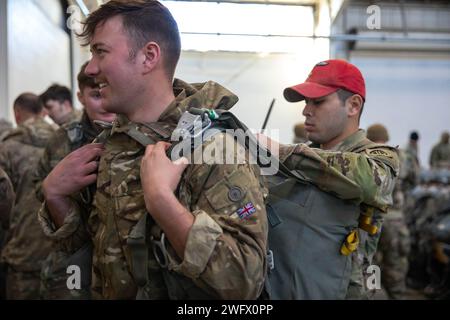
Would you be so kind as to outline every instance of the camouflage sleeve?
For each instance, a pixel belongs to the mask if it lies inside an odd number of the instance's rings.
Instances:
[[[13,188],[10,180],[7,174],[0,167],[0,221],[2,229],[8,229],[10,216],[11,211],[14,204],[15,196]]]
[[[59,243],[64,251],[68,253],[74,253],[86,243],[90,238],[85,223],[82,218],[82,207],[79,206],[76,201],[72,201],[71,209],[69,213],[66,217],[62,226],[58,228],[56,227],[51,218],[45,201],[44,200],[38,213],[38,220],[45,235],[52,240]]]
[[[264,281],[267,238],[267,220],[264,201],[267,191],[259,174],[259,168],[249,164],[247,159],[240,164],[203,164],[190,166],[186,173],[187,188],[181,191],[180,198],[195,216],[195,221],[189,234],[184,255],[184,259],[181,263],[173,265],[174,270],[192,278],[196,284],[222,299],[257,299],[262,289]],[[229,136],[219,135],[222,139],[231,141],[231,146],[239,147]],[[226,153],[222,147],[223,152],[224,158]],[[239,150],[235,154],[235,160]]]
[[[399,162],[396,149],[383,146],[367,149],[359,153],[331,151],[311,148],[302,143],[297,145],[280,146],[280,159],[290,170],[294,170],[306,180],[323,190],[334,194],[340,198],[352,201],[358,204],[364,203],[379,209],[385,213],[392,204],[392,193],[399,168]]]
[[[55,132],[49,140],[45,148],[43,155],[40,159],[38,163],[34,178],[34,181],[36,185],[36,197],[42,202],[45,200],[43,195],[41,186],[43,181],[51,171],[64,157],[70,153],[70,144],[65,131],[62,127]]]

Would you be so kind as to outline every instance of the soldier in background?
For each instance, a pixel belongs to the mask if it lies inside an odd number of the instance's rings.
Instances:
[[[7,299],[39,299],[39,293],[41,261],[49,254],[50,245],[39,226],[37,219],[37,212],[40,204],[34,195],[35,184],[32,178],[36,168],[38,160],[41,156],[48,139],[54,132],[53,127],[42,118],[42,106],[39,102],[39,97],[31,93],[23,93],[14,102],[14,112],[18,128],[11,131],[0,145],[0,166],[9,176],[16,195],[16,200],[10,216],[6,218],[8,229],[6,243],[1,256],[2,262],[7,264],[8,268],[7,281]]]
[[[0,143],[3,139],[8,133],[13,128],[11,123],[8,121],[4,119],[0,119]]]
[[[107,123],[112,123],[115,118],[115,114],[107,112],[102,108],[101,99],[99,88],[94,79],[85,74],[85,70],[87,63],[82,66],[77,78],[79,90],[77,94],[79,101],[84,107],[84,111],[81,119],[62,125],[50,139],[43,156],[40,160],[37,171],[37,178],[38,184],[37,195],[40,200],[44,202],[44,197],[40,185],[45,178],[61,160],[73,151],[83,146],[92,142],[102,130],[94,121],[101,121]],[[55,242],[52,250],[42,267],[41,298],[50,300],[61,299],[90,299],[89,288],[83,288],[80,290],[69,290],[66,285],[67,277],[67,268],[72,255],[76,252],[68,252],[62,248],[60,243]],[[83,195],[80,194],[76,196],[82,204]],[[83,269],[82,272],[91,272]]]
[[[9,178],[7,174],[0,167],[0,252],[3,247],[6,229],[9,224],[9,217],[14,203],[15,197],[13,187]],[[6,297],[6,267],[4,264],[0,264],[0,300],[4,300]]]
[[[49,116],[56,124],[60,126],[66,123],[69,123],[73,121],[79,120],[81,116],[81,112],[74,109],[72,101],[72,94],[69,88],[60,85],[54,84],[48,88],[45,92],[40,95],[40,101],[44,107],[47,112]]]
[[[379,265],[381,270],[381,278],[382,284],[390,299],[404,299],[404,295],[406,290],[406,278],[409,266],[408,261],[408,255],[410,251],[410,234],[403,214],[404,198],[402,185],[402,178],[408,176],[408,173],[404,171],[412,169],[404,164],[400,162],[400,169],[399,178],[397,179],[393,193],[393,205],[390,209],[384,220],[377,251],[375,264]],[[384,144],[388,142],[389,136],[386,128],[380,124],[374,124],[367,129],[367,138],[374,142]],[[404,158],[400,149],[400,161]]]
[[[433,147],[430,156],[429,164],[430,162],[430,167],[435,169],[444,168],[450,169],[450,145],[449,140],[450,136],[448,132],[443,132],[441,136],[440,142]]]

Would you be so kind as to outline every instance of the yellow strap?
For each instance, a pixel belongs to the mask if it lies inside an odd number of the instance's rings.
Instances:
[[[354,230],[348,234],[344,242],[341,247],[340,253],[343,255],[347,256],[349,255],[357,249],[359,244],[359,239],[357,230]]]
[[[366,209],[366,211],[362,214],[361,215],[359,221],[359,228],[367,232],[371,235],[375,235],[378,231],[378,227],[374,225],[372,225],[372,217],[374,209],[370,207]]]

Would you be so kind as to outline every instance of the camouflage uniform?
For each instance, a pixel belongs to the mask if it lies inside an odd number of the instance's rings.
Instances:
[[[183,259],[177,257],[170,245],[166,243],[170,271],[190,287],[201,288],[205,297],[231,299],[256,299],[263,288],[267,237],[267,221],[258,167],[247,163],[220,165],[202,163],[188,166],[179,185],[178,199],[194,215],[195,220],[189,234]],[[130,233],[142,216],[147,214],[140,179],[140,165],[145,147],[134,138],[136,132],[143,133],[153,141],[168,141],[182,113],[192,107],[218,108],[229,109],[239,100],[235,95],[214,82],[191,85],[175,79],[174,90],[176,98],[155,123],[141,124],[130,122],[123,114],[115,121],[105,145],[106,150],[100,160],[97,187],[89,220],[89,228],[94,242],[93,273],[93,291],[102,299],[135,299],[138,287],[132,275],[131,250],[127,243]],[[80,216],[80,207],[75,203],[63,226],[56,230],[52,226],[45,205],[40,212],[40,219],[45,231],[49,236],[77,244],[76,230],[82,223]],[[150,299],[180,298],[170,293],[171,288],[154,256],[149,253],[148,272],[150,281],[148,291]],[[236,211],[251,202],[256,210],[249,219],[241,219]],[[188,293],[181,298],[195,298]],[[150,229],[156,224],[150,219]]]
[[[434,146],[431,152],[430,159],[430,166],[439,168],[440,167],[450,168],[450,143],[445,143],[441,141],[441,142]]]
[[[13,188],[9,178],[7,174],[0,168],[0,232],[0,252],[3,247],[4,243],[5,232],[9,223],[9,218],[11,210],[14,204],[15,196]],[[6,275],[6,269],[4,265],[0,265],[0,300],[5,299],[6,297],[5,287]]]
[[[84,112],[80,120],[65,124],[59,128],[50,139],[44,151],[43,157],[39,160],[36,176],[37,187],[36,192],[38,198],[42,203],[44,199],[40,185],[45,178],[61,160],[73,151],[93,141],[98,134],[98,132],[93,126],[86,113]],[[63,299],[86,299],[90,297],[89,293],[84,290],[68,290],[66,283],[68,275],[66,272],[70,255],[74,252],[68,252],[60,247],[60,243],[53,243],[52,250],[43,264],[41,275],[41,298],[50,300]],[[77,198],[81,202],[82,195],[78,195]]]
[[[307,180],[324,191],[331,193],[339,198],[350,201],[358,205],[366,205],[385,213],[392,203],[392,193],[398,171],[399,163],[396,149],[382,145],[375,146],[366,138],[364,130],[360,130],[329,150],[325,150],[309,147],[303,144],[280,147],[280,159],[290,170],[295,170]],[[369,265],[376,246],[377,238],[374,242],[365,231],[359,230],[360,244],[357,251],[352,253],[352,272],[347,297],[349,299],[356,299],[367,298],[367,293],[365,287],[365,268]],[[373,223],[379,227],[381,223],[375,214]]]
[[[8,136],[9,131],[12,130],[12,124],[8,121],[4,119],[0,119],[0,141],[2,141],[7,134]]]
[[[39,280],[40,262],[48,255],[50,244],[40,228],[36,218],[36,214],[39,207],[39,202],[34,195],[35,183],[31,180],[39,158],[42,154],[46,141],[53,132],[53,128],[41,118],[27,120],[16,129],[11,132],[0,145],[0,167],[4,169],[10,178],[16,194],[16,201],[8,222],[7,242],[2,252],[2,261],[8,264],[7,289],[7,299],[34,299],[39,297]]]
[[[387,216],[384,222],[377,255],[377,263],[381,269],[381,278],[383,286],[391,299],[402,299],[406,290],[406,277],[408,270],[408,257],[410,250],[410,235],[403,212],[405,195],[403,191],[409,187],[416,176],[415,167],[403,150],[400,150],[400,173],[393,194],[394,203]],[[403,183],[407,183],[408,187],[404,187]]]

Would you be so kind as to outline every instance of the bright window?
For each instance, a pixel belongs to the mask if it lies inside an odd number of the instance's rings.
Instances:
[[[312,36],[314,25],[312,6],[304,6],[275,5],[257,4],[242,4],[207,2],[162,1],[169,9],[177,21],[182,37],[183,50],[209,51],[209,50],[261,52],[298,52],[301,48],[310,43],[311,39],[300,36]]]

